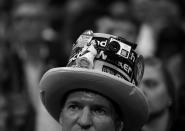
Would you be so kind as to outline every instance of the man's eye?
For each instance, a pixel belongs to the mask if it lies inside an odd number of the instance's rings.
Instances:
[[[149,88],[154,88],[158,86],[158,82],[154,80],[148,80],[144,81],[144,84]]]
[[[105,109],[101,108],[95,108],[94,111],[95,114],[101,115],[105,115],[106,113]]]
[[[70,105],[69,104],[68,109],[75,111],[73,110],[79,110],[80,108],[80,106],[78,105]]]

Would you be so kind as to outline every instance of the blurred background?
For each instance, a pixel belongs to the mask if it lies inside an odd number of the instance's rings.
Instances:
[[[141,54],[146,58],[151,57],[156,57],[162,61],[168,70],[174,84],[174,91],[177,98],[176,105],[178,105],[177,112],[177,116],[174,125],[175,129],[184,129],[185,123],[185,55],[185,0],[0,0],[0,87],[0,131],[60,131],[61,128],[56,121],[51,118],[41,103],[39,97],[38,83],[43,73],[51,68],[66,65],[69,57],[72,45],[76,40],[80,34],[89,29],[95,32],[107,33],[120,36],[130,41],[137,43],[137,52]]]

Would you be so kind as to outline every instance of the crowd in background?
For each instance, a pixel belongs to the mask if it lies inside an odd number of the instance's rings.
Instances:
[[[168,70],[174,84],[174,94],[177,98],[176,102],[177,108],[175,123],[177,127],[172,128],[179,129],[184,128],[185,124],[185,48],[185,4],[184,0],[0,0],[0,131],[48,131],[53,130],[60,131],[60,127],[47,113],[40,101],[39,94],[38,84],[41,77],[44,72],[52,67],[65,66],[69,57],[72,45],[76,40],[80,34],[89,29],[95,32],[107,33],[120,36],[130,41],[137,43],[137,51],[145,57],[143,58],[154,57],[159,58]],[[151,85],[156,83],[147,83]]]

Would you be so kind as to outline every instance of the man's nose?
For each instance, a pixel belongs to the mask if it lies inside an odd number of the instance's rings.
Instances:
[[[91,113],[89,108],[87,107],[85,107],[80,114],[78,121],[78,123],[81,127],[82,128],[87,129],[91,127],[92,123]]]

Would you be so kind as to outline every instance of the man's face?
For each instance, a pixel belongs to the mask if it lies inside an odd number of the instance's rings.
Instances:
[[[45,12],[47,12],[47,10],[39,3],[24,3],[15,8],[13,14],[12,12],[13,21],[12,25],[13,35],[14,35],[16,39],[27,40],[39,39],[42,35],[43,30],[47,27],[49,21],[48,20],[46,16],[45,17]]]
[[[157,66],[152,66],[146,65],[144,75],[142,81],[140,85],[141,90],[142,89],[146,96],[148,100],[149,104],[149,109],[150,113],[155,113],[160,112],[167,108],[170,100],[170,98],[169,94],[167,90],[167,86],[164,79],[165,79],[162,73],[161,68],[160,68]]]
[[[60,115],[60,122],[62,126],[62,131],[114,131],[116,130],[115,121],[115,112],[114,108],[110,102],[110,101],[103,97],[97,94],[89,92],[81,91],[70,93],[66,100],[63,108]]]

